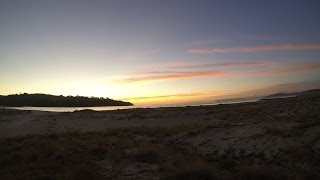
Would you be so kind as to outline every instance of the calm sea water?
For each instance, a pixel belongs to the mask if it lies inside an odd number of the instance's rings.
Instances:
[[[9,109],[28,110],[46,111],[55,112],[70,112],[88,109],[98,111],[113,110],[124,109],[143,108],[149,108],[168,107],[180,107],[189,106],[208,105],[227,104],[237,103],[246,102],[253,102],[259,100],[259,98],[244,98],[240,99],[236,99],[218,100],[212,103],[204,103],[206,104],[201,103],[197,104],[181,104],[161,105],[153,105],[123,106],[109,106],[89,107],[5,107]]]
[[[139,108],[136,106],[101,106],[97,107],[6,107],[10,109],[27,110],[33,110],[42,111],[59,112],[71,112],[79,110],[83,110],[88,109],[97,111],[112,110],[124,109]]]

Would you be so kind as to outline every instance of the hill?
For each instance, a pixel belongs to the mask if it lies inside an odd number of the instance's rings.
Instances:
[[[305,91],[300,92],[286,93],[278,93],[266,96],[262,99],[265,99],[280,98],[292,96],[296,96],[307,95],[315,93],[319,93],[320,91],[320,89],[314,89]]]
[[[78,96],[61,96],[63,95],[58,96],[45,94],[29,94],[25,93],[23,94],[16,94],[5,96],[0,96],[0,106],[20,107],[23,106],[46,107],[82,107],[105,106],[129,106],[133,105],[132,103],[128,102],[120,101],[107,98],[88,97]]]

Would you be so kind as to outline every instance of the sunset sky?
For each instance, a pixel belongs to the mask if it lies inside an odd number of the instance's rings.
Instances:
[[[127,100],[137,104],[155,104],[208,103],[212,100],[240,95],[251,96],[282,91],[296,91],[320,87],[320,0],[314,0],[192,0],[36,0],[0,0],[0,95],[20,93],[44,93],[58,95],[74,95],[106,97]]]

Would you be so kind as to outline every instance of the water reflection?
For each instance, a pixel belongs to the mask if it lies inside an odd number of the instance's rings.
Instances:
[[[259,98],[241,98],[237,99],[233,99],[217,100],[211,103],[204,103],[184,104],[179,104],[159,105],[145,105],[125,106],[109,106],[89,107],[5,107],[10,109],[27,110],[47,111],[54,112],[70,112],[88,109],[96,111],[114,110],[123,109],[144,108],[149,108],[170,107],[179,107],[190,106],[207,105],[228,104],[238,103],[245,102],[253,102],[259,100]]]

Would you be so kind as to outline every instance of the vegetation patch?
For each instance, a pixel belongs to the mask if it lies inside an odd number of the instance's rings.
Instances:
[[[302,116],[299,120],[295,121],[296,125],[295,123],[294,128],[299,129],[313,127],[320,125],[320,115],[318,114],[313,114],[315,115],[310,115],[303,117]]]

